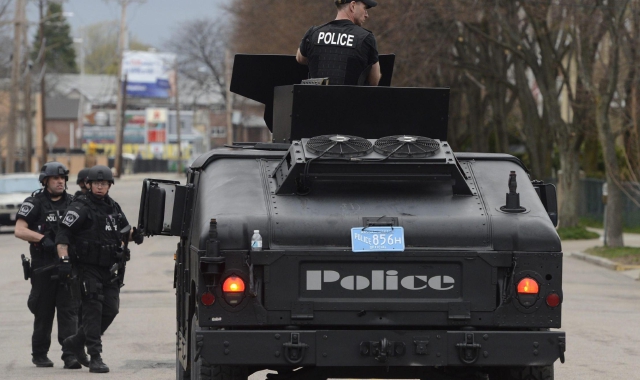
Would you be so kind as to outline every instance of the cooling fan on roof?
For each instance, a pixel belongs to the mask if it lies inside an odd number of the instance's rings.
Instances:
[[[389,136],[378,139],[375,143],[374,149],[378,153],[386,156],[414,158],[433,156],[440,148],[439,142],[433,139],[419,136],[401,135],[397,135],[395,136]]]
[[[373,144],[366,139],[360,137],[345,135],[325,135],[314,137],[308,140],[305,146],[309,152],[324,157],[355,157],[367,155],[373,151]]]

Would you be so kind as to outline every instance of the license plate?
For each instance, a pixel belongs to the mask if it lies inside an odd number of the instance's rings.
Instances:
[[[357,227],[351,229],[352,252],[378,252],[397,251],[401,252],[405,250],[404,231],[403,227]]]
[[[15,221],[16,219],[16,217],[17,213],[10,213],[9,218],[11,221]]]

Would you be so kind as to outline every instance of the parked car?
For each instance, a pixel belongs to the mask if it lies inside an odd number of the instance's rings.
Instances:
[[[31,193],[41,187],[37,174],[27,173],[19,173],[15,174],[0,175],[0,225],[15,225],[17,212],[18,212],[24,199],[31,195]]]

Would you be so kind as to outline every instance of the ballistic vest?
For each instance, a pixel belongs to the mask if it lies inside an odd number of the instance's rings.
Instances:
[[[308,41],[307,59],[311,78],[320,78],[329,77],[329,85],[362,85],[366,78],[362,75],[368,67],[366,52],[363,52],[363,42],[372,33],[352,23],[336,23],[330,22],[313,30]]]
[[[85,195],[77,197],[76,200],[86,206],[88,210],[87,218],[92,221],[91,228],[83,229],[74,233],[74,250],[73,254],[74,258],[78,263],[106,267],[110,267],[118,261],[117,254],[121,246],[121,241],[119,231],[123,226],[121,226],[121,220],[122,212],[118,204],[109,198],[111,211],[107,214]]]
[[[58,226],[61,219],[64,215],[66,209],[73,200],[74,199],[65,192],[62,197],[63,202],[54,205],[54,204],[44,190],[40,190],[31,194],[38,202],[40,209],[39,218],[34,225],[29,226],[29,228],[48,237],[53,241],[55,241],[55,235],[58,230]],[[42,253],[42,246],[38,243],[30,243],[30,251],[32,255]],[[55,258],[55,255],[51,255],[51,258]]]

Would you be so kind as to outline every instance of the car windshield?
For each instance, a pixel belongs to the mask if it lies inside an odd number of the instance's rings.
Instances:
[[[0,178],[0,194],[16,193],[19,192],[26,193],[30,193],[40,188],[40,184],[37,178],[18,178],[6,179]]]

